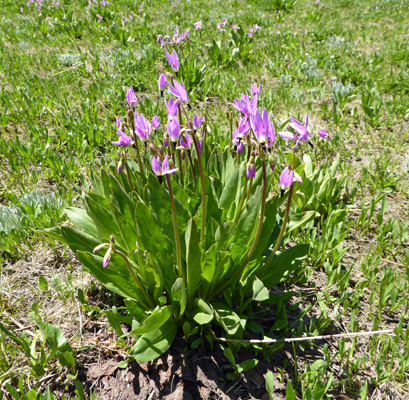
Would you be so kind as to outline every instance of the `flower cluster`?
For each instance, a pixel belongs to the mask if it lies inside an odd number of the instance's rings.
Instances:
[[[170,44],[180,44],[184,42],[189,36],[190,35],[190,31],[188,29],[183,32],[184,33],[179,33],[179,31],[174,31],[172,37],[168,35],[162,36],[164,35],[158,34],[156,42],[160,43],[162,47],[163,47]]]

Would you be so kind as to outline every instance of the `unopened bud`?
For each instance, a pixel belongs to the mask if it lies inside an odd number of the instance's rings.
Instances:
[[[190,118],[187,123],[187,126],[189,130],[193,130],[194,129],[192,120]]]
[[[270,154],[268,157],[268,160],[271,170],[274,172],[276,166],[273,158]]]
[[[155,156],[157,155],[158,151],[156,147],[153,143],[150,143],[149,145],[149,149],[152,155]]]
[[[117,173],[120,174],[122,173],[120,172],[122,172],[124,168],[124,164],[122,160],[121,159],[118,163],[117,168]]]
[[[170,157],[168,161],[169,163],[169,168],[172,169],[176,166],[175,165],[172,159]]]
[[[110,246],[107,251],[104,257],[103,262],[103,267],[105,268],[107,266],[111,259],[112,255],[112,246]]]
[[[102,243],[104,244],[101,244],[97,246],[93,249],[93,253],[97,253],[98,252],[104,248],[110,245],[106,243]]]
[[[158,152],[159,156],[162,158],[166,157],[165,156],[165,154],[164,149],[162,145],[159,145]]]

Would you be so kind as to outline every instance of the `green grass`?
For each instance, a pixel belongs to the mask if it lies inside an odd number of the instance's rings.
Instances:
[[[280,131],[290,116],[302,118],[307,111],[315,133],[320,127],[328,130],[332,141],[316,146],[314,160],[326,171],[340,155],[337,178],[345,177],[345,185],[325,200],[309,202],[299,197],[297,207],[320,210],[321,219],[310,224],[309,229],[293,235],[292,241],[311,243],[309,259],[290,279],[287,286],[311,289],[308,296],[294,295],[304,309],[310,306],[311,322],[298,328],[298,334],[308,333],[314,335],[331,333],[334,326],[348,332],[393,328],[396,336],[375,336],[363,341],[359,339],[334,341],[320,349],[321,358],[314,363],[303,357],[305,344],[294,348],[298,362],[281,367],[296,374],[292,384],[300,398],[335,398],[340,393],[348,398],[386,398],[388,393],[404,399],[408,396],[409,348],[409,281],[408,198],[409,142],[409,47],[407,40],[409,13],[406,0],[321,0],[318,6],[312,1],[298,0],[293,6],[291,1],[184,1],[173,8],[171,2],[155,0],[143,3],[141,13],[133,1],[111,1],[104,7],[94,5],[90,10],[86,1],[61,1],[59,8],[45,0],[41,14],[34,4],[4,0],[0,4],[0,189],[0,296],[0,320],[12,331],[21,320],[35,336],[38,328],[26,316],[32,305],[30,298],[17,309],[11,307],[17,295],[21,271],[16,272],[28,257],[39,260],[48,251],[70,269],[70,279],[55,266],[55,275],[65,279],[57,292],[70,293],[64,306],[77,327],[77,302],[85,316],[105,321],[101,304],[93,306],[85,294],[84,302],[75,300],[78,293],[70,280],[78,276],[79,268],[66,250],[59,251],[39,231],[66,221],[60,207],[77,204],[83,190],[89,188],[92,172],[116,162],[115,148],[109,143],[115,139],[115,117],[124,114],[126,88],[132,85],[140,100],[139,109],[151,119],[157,113],[164,116],[165,110],[158,106],[157,78],[167,65],[163,49],[157,41],[157,36],[190,29],[190,36],[179,53],[183,66],[180,73],[189,89],[193,106],[202,113],[206,110],[211,130],[208,142],[224,146],[228,145],[230,104],[257,80],[263,86],[259,107],[266,107]],[[28,358],[20,355],[15,341],[0,331],[0,394],[6,383],[17,387],[23,371],[29,371],[25,382],[44,392],[47,385],[36,380]],[[239,31],[219,32],[215,25],[224,19],[241,26]],[[79,333],[66,329],[75,351],[84,352]],[[48,311],[52,300],[44,291],[38,302]],[[65,371],[55,358],[48,373]],[[249,39],[247,32],[255,23],[262,27]],[[123,25],[121,18],[132,11],[133,20]],[[203,29],[197,32],[192,24],[198,20],[203,21]],[[81,293],[89,293],[89,283],[81,281]],[[58,327],[58,320],[49,314],[48,319]],[[97,21],[97,12],[103,16],[102,24]],[[38,286],[38,277],[28,281]],[[322,184],[318,179],[314,194]],[[308,387],[315,397],[307,397]]]

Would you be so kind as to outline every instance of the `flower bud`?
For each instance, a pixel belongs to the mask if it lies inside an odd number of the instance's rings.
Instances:
[[[160,158],[164,158],[165,156],[165,154],[164,149],[162,145],[159,145],[158,152]]]
[[[150,143],[149,145],[149,149],[152,155],[155,156],[157,155],[158,151],[156,147],[153,143]]]
[[[122,160],[119,160],[117,167],[117,173],[120,174],[122,173],[120,172],[122,172],[124,168],[124,164]]]
[[[167,79],[165,74],[163,73],[162,73],[159,78],[158,82],[159,90],[162,92],[166,89],[167,85]]]
[[[168,134],[166,132],[164,135],[163,145],[166,147],[168,147],[170,143],[170,138]]]
[[[251,161],[252,157],[247,165],[246,170],[246,175],[248,179],[255,178],[256,170],[256,168],[254,162],[254,157],[253,160],[253,164]]]
[[[268,160],[271,170],[274,172],[276,166],[273,158],[272,155],[269,155],[268,158]]]
[[[169,161],[169,169],[174,169],[175,165],[172,159],[170,157],[168,163]]]
[[[98,252],[104,248],[110,245],[106,244],[108,243],[104,243],[102,244],[101,244],[97,246],[93,249],[93,253],[97,253]]]
[[[107,251],[104,257],[103,262],[103,267],[105,268],[107,266],[111,259],[112,255],[112,246],[110,246]]]
[[[187,127],[189,130],[193,130],[194,128],[193,123],[191,119],[189,119],[187,123]]]

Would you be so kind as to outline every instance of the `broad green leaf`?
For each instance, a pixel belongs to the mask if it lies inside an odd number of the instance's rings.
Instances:
[[[207,251],[203,257],[202,266],[202,273],[201,292],[204,298],[206,298],[210,288],[214,283],[216,276],[217,271],[216,268],[217,253],[217,248],[218,244],[214,243]]]
[[[65,211],[67,215],[74,224],[80,229],[86,233],[96,238],[100,238],[100,235],[98,231],[95,226],[95,223],[87,213],[85,209],[81,208],[73,207],[66,207]]]
[[[223,189],[219,202],[220,207],[225,209],[225,215],[231,206],[231,203],[235,200],[237,191],[239,186],[240,178],[240,167],[238,166],[231,175],[228,179]]]
[[[268,371],[265,376],[266,382],[266,389],[269,396],[270,400],[273,400],[274,386],[274,376],[272,371]]]
[[[256,359],[248,359],[244,361],[237,365],[237,369],[239,373],[245,372],[250,370],[251,369],[256,367],[258,363],[258,360]]]
[[[100,240],[95,238],[95,237],[73,228],[66,227],[62,227],[61,231],[64,238],[75,254],[78,250],[85,251],[91,251],[102,242]]]
[[[225,304],[218,302],[212,304],[215,312],[215,316],[218,321],[226,331],[230,335],[234,335],[240,327],[240,318],[235,312],[228,308]]]
[[[290,215],[289,222],[286,229],[286,233],[287,235],[294,230],[297,229],[305,224],[314,218],[318,214],[314,211],[308,211],[306,212],[293,215]]]
[[[43,234],[64,244],[69,245],[69,243],[67,242],[62,234],[61,227],[53,227],[51,228],[39,228],[35,229],[35,231]],[[12,252],[12,248],[4,247],[1,248],[5,250],[5,251]],[[0,237],[0,244],[3,246],[2,242]]]
[[[68,342],[65,338],[61,330],[54,326],[50,324],[40,320],[36,319],[37,324],[41,330],[46,340],[48,346],[54,353],[58,350],[62,352],[71,352],[72,354],[72,349]]]
[[[152,332],[156,330],[166,323],[172,315],[174,311],[174,305],[168,305],[163,307],[155,309],[146,319],[141,326],[122,336],[125,337],[132,335],[136,336],[146,334]]]
[[[80,261],[84,266],[103,286],[125,298],[132,299],[147,307],[147,303],[144,295],[138,288],[127,268],[123,259],[119,256],[114,254],[111,260],[106,268],[103,268],[103,255],[101,256],[82,251],[77,251],[77,255]]]
[[[269,298],[269,292],[267,288],[266,288],[261,280],[256,277],[255,276],[253,283],[253,300],[259,302],[270,299]]]
[[[180,315],[183,315],[185,311],[187,302],[186,293],[186,289],[182,278],[178,277],[175,281],[171,289],[172,297],[173,301],[181,303],[180,304]]]
[[[175,253],[173,245],[163,232],[157,221],[153,218],[151,209],[142,202],[138,202],[136,206],[135,213],[137,232],[139,243],[143,249],[149,252],[155,260],[165,268],[170,268],[176,261]]]
[[[121,233],[122,239],[126,246],[128,252],[131,252],[137,248],[137,241],[138,239],[134,222],[134,220],[126,218],[121,212],[117,206],[111,203],[110,206],[112,214],[118,226]]]
[[[172,319],[166,322],[155,331],[142,335],[137,341],[130,351],[130,356],[134,358],[136,362],[142,363],[143,362],[148,362],[154,360],[168,350],[176,335],[177,331],[177,327],[175,321]]]
[[[290,380],[287,384],[286,393],[286,400],[296,400],[296,394],[291,381]]]
[[[140,323],[147,318],[147,314],[140,307],[136,302],[129,299],[125,299],[124,302],[129,314],[130,315],[134,318]]]
[[[273,287],[279,283],[283,277],[285,273],[289,273],[301,264],[302,260],[307,256],[309,249],[309,244],[300,244],[287,249],[283,252],[276,255],[263,273],[260,277],[266,287],[270,288]]]
[[[126,192],[122,185],[118,181],[111,173],[110,178],[110,186],[112,191],[113,199],[120,211],[125,217],[128,220],[134,222],[134,218],[133,214],[134,210],[134,203],[133,201]]]
[[[207,304],[204,300],[200,299],[196,299],[194,302],[193,313],[193,318],[198,324],[203,325],[204,325],[211,322],[214,316],[213,310],[211,306]]]
[[[192,304],[194,298],[197,292],[198,287],[200,282],[202,273],[201,260],[201,255],[200,236],[193,218],[189,220],[185,236],[187,253],[186,256],[186,260],[187,298],[188,304]]]

